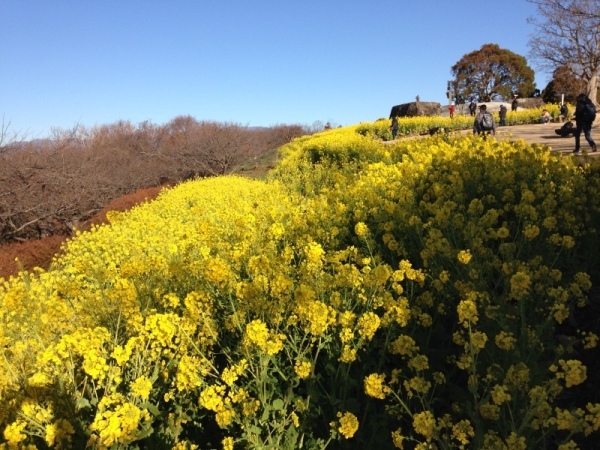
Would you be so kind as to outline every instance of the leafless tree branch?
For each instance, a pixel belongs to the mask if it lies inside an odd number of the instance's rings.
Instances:
[[[537,6],[537,16],[528,19],[528,23],[532,25],[535,30],[529,41],[531,58],[539,63],[542,68],[551,72],[562,66],[567,68],[574,76],[585,81],[587,85],[587,95],[597,104],[598,78],[600,74],[600,0],[526,0]]]

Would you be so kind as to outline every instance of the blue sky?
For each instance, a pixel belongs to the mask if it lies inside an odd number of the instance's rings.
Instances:
[[[421,100],[445,103],[446,82],[451,79],[450,68],[465,54],[491,42],[526,57],[536,73],[537,88],[543,89],[550,77],[539,71],[529,57],[528,36],[534,30],[525,21],[536,9],[524,0],[497,2],[457,0],[296,0],[55,0],[0,0],[0,120],[11,124],[11,130],[33,137],[47,137],[53,128],[68,129],[79,123],[87,128],[127,120],[135,124],[146,121],[161,125],[180,115],[191,115],[199,120],[211,120],[251,126],[286,124],[310,125],[317,121],[345,126],[389,116],[392,105],[413,101],[418,94]]]

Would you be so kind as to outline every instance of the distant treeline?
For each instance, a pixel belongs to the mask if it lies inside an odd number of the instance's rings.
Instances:
[[[88,129],[79,125],[70,130],[54,130],[52,138],[29,141],[14,139],[7,143],[0,140],[0,244],[37,238],[55,234],[70,234],[79,223],[86,220],[111,200],[144,187],[173,184],[186,179],[244,172],[260,165],[261,160],[276,153],[277,148],[297,137],[317,131],[300,125],[277,125],[269,127],[248,127],[233,123],[222,123],[211,121],[199,121],[190,116],[179,116],[163,126],[145,122],[135,125],[125,120]]]

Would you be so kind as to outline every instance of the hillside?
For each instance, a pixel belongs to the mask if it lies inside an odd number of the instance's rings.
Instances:
[[[4,412],[4,439],[12,445],[53,443],[64,448],[135,446],[142,448],[190,448],[193,444],[213,448],[353,448],[387,450],[414,443],[443,448],[567,448],[594,449],[600,424],[597,303],[593,288],[598,285],[599,174],[586,157],[551,155],[547,148],[502,136],[500,141],[483,136],[436,134],[430,138],[387,141],[385,121],[302,137],[285,146],[268,182],[237,176],[211,177],[177,184],[154,200],[125,214],[111,214],[111,225],[73,239],[54,271],[10,279],[0,290],[4,358],[0,370],[0,410]],[[426,119],[415,118],[413,125],[427,127]]]
[[[31,239],[24,242],[18,242],[0,246],[0,277],[6,278],[17,273],[21,269],[31,270],[35,267],[47,268],[53,256],[59,251],[62,244],[69,235],[57,234],[39,239]],[[554,151],[566,154],[570,153],[574,145],[573,138],[560,138],[552,131],[561,124],[527,124],[499,128],[497,139],[522,139],[531,144],[539,144],[548,146]],[[163,187],[144,187],[135,192],[121,196],[110,201],[98,212],[92,217],[81,225],[80,229],[85,230],[93,224],[105,223],[107,211],[125,211],[138,204],[154,199]],[[274,165],[277,158],[277,150],[271,150],[240,169],[239,174],[253,178],[262,178]],[[592,136],[600,136],[600,117],[595,123],[592,130]],[[600,159],[600,153],[589,155],[595,159]]]

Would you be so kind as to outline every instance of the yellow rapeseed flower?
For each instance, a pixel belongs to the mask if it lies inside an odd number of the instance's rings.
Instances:
[[[410,380],[405,380],[403,384],[408,396],[411,397],[413,396],[415,392],[419,394],[425,394],[429,391],[431,387],[431,383],[422,377],[417,376],[409,379]]]
[[[461,300],[457,307],[458,317],[459,323],[468,328],[469,321],[471,323],[477,323],[478,319],[477,307],[474,301],[470,299],[465,300]]]
[[[492,400],[496,405],[500,405],[511,400],[511,395],[507,391],[505,387],[501,385],[495,385],[491,391]]]
[[[562,360],[562,359],[558,361],[562,372],[557,371],[556,376],[557,378],[565,380],[565,385],[567,388],[578,385],[584,382],[587,378],[587,368],[581,361],[577,360]]]
[[[597,335],[595,333],[589,332],[585,332],[587,333],[583,333],[583,347],[586,349],[592,349],[597,347],[599,339]]]
[[[223,450],[233,450],[234,448],[234,441],[232,437],[228,436],[222,440],[222,444]]]
[[[492,404],[488,403],[484,403],[480,405],[480,413],[483,418],[489,420],[498,420],[499,418],[499,410],[500,412],[499,406]]]
[[[395,340],[390,344],[390,353],[395,354],[399,354],[405,356],[411,356],[419,350],[419,348],[416,344],[415,340],[411,337],[407,335],[401,335]]]
[[[310,362],[306,361],[297,361],[294,366],[294,370],[297,376],[301,379],[307,378],[311,373],[312,369],[312,365]]]
[[[524,236],[528,239],[530,240],[535,238],[539,235],[540,231],[539,227],[536,225],[529,224],[527,225],[526,225],[523,231]]]
[[[4,438],[10,447],[19,448],[19,443],[26,439],[27,435],[22,431],[27,427],[27,423],[20,419],[6,426],[3,433]]]
[[[427,356],[422,354],[418,354],[409,360],[408,365],[408,366],[417,371],[423,371],[429,368],[429,360]]]
[[[495,343],[498,348],[505,350],[510,350],[514,348],[517,341],[514,337],[512,333],[503,331],[500,331],[495,338]]]
[[[339,424],[338,431],[347,439],[352,438],[358,429],[359,423],[357,417],[353,414],[349,412],[342,413],[338,412],[337,416],[339,419]]]
[[[461,264],[467,264],[471,261],[472,257],[470,250],[462,250],[458,252],[457,259]]]
[[[269,330],[266,324],[260,320],[256,319],[246,325],[246,335],[245,337],[248,342],[256,345],[262,349],[266,348],[269,337]]]
[[[470,421],[466,420],[462,420],[455,424],[452,428],[452,438],[456,440],[462,445],[466,445],[471,441],[469,440],[475,436],[474,430],[470,423]]]
[[[44,440],[50,447],[63,448],[70,448],[72,440],[72,436],[75,432],[75,430],[71,424],[71,423],[64,419],[60,419],[55,422],[45,426],[45,435]]]
[[[567,442],[559,445],[557,448],[557,450],[579,450],[579,445],[578,447],[577,443],[572,440],[571,440]]]
[[[425,437],[426,440],[429,441],[433,439],[435,430],[435,426],[436,422],[433,414],[429,411],[423,411],[413,415],[413,427],[415,432]]]
[[[404,441],[404,437],[402,434],[401,429],[397,429],[399,430],[396,430],[391,433],[392,437],[392,441],[395,448],[402,449],[404,448],[403,441]]]
[[[352,362],[356,360],[356,349],[352,347],[349,345],[344,345],[342,351],[342,352],[339,358],[339,361],[344,363],[348,363]]]
[[[355,226],[354,230],[356,235],[360,238],[364,238],[363,239],[369,235],[369,230],[368,226],[364,223],[362,222],[358,222]]]
[[[225,393],[225,387],[221,386],[211,385],[202,390],[199,401],[202,406],[207,409],[212,411],[217,412],[223,409],[224,404],[223,397]]]
[[[518,300],[522,299],[525,295],[529,294],[531,287],[531,279],[530,275],[522,271],[518,271],[511,277],[510,282],[511,289],[510,292],[510,297],[513,299]]]
[[[475,331],[470,333],[470,339],[472,347],[474,350],[478,351],[484,348],[486,344],[488,339],[486,334],[484,332],[476,331]]]
[[[506,440],[506,445],[508,446],[508,450],[528,450],[525,437],[521,436],[514,432],[511,433]]]
[[[96,433],[102,446],[106,447],[110,447],[116,444],[128,444],[136,440],[141,433],[141,428],[144,423],[150,421],[150,416],[148,412],[139,408],[135,405],[126,401],[125,403],[115,405],[114,410],[109,410],[99,411],[90,426],[90,430]]]
[[[366,394],[374,398],[384,399],[389,389],[385,384],[385,374],[380,374],[375,373],[367,376],[364,380],[364,390]]]
[[[358,332],[361,337],[367,341],[370,341],[373,337],[380,325],[380,320],[379,316],[372,312],[368,312],[359,317],[357,324]]]
[[[130,383],[130,387],[132,395],[140,397],[144,401],[148,399],[150,395],[152,388],[152,381],[144,375],[142,375]]]
[[[505,239],[509,237],[510,234],[509,229],[503,226],[498,229],[496,235],[497,233],[497,237],[501,239]]]

